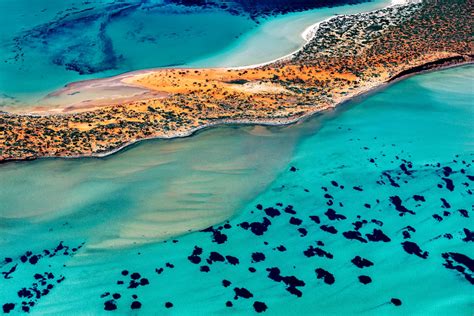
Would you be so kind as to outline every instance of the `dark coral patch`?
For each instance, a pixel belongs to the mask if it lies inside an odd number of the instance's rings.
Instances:
[[[215,262],[224,262],[225,260],[224,256],[223,256],[217,252],[213,252],[215,251],[211,252],[209,257],[206,261],[209,263],[207,264],[211,264]]]
[[[462,240],[462,241],[467,242],[474,242],[474,231],[470,231],[469,229],[465,228],[464,227],[463,231],[465,235],[465,236]]]
[[[313,246],[309,246],[309,248],[303,252],[306,257],[312,257],[316,255],[319,257],[325,257],[329,259],[333,259],[333,255],[330,253],[318,247],[314,248]]]
[[[343,232],[343,236],[347,239],[352,240],[357,240],[363,243],[367,243],[367,240],[364,239],[359,231],[345,231],[347,232]]]
[[[337,233],[337,229],[334,226],[322,225],[321,224],[320,229],[324,231],[332,234],[336,234]]]
[[[251,256],[252,258],[252,262],[257,263],[255,262],[260,262],[265,260],[265,255],[263,253],[259,252],[254,252],[254,254],[253,252]]]
[[[310,216],[309,216],[311,220],[317,224],[320,224],[320,218],[318,216],[314,215]]]
[[[289,223],[293,225],[297,225],[297,226],[301,224],[302,222],[302,220],[298,218],[294,217],[291,217]]]
[[[322,279],[326,284],[330,285],[334,284],[335,280],[335,278],[333,274],[328,271],[321,268],[317,268],[315,271],[316,275],[318,279]]]
[[[270,220],[268,218],[264,217],[262,222],[254,222],[250,223],[246,222],[243,222],[239,224],[240,227],[246,230],[250,229],[255,235],[259,236],[263,235],[271,224]]]
[[[225,257],[228,263],[232,265],[236,265],[239,264],[239,259],[235,257],[230,255],[226,255]]]
[[[358,278],[360,283],[364,284],[364,285],[368,284],[372,282],[372,280],[369,276],[361,275]]]
[[[401,213],[400,214],[401,216],[405,214],[405,213],[414,214],[415,214],[414,212],[408,209],[404,206],[402,204],[401,198],[398,196],[391,196],[390,198],[390,202],[394,205],[397,211]]]
[[[253,305],[254,309],[257,313],[261,313],[266,311],[267,310],[267,306],[264,302],[256,301],[255,301]]]
[[[474,285],[474,259],[472,259],[466,255],[460,253],[452,252],[442,253],[442,256],[445,260],[444,266],[448,269],[456,270],[463,275],[468,282]]]
[[[294,210],[292,205],[289,205],[285,207],[284,212],[286,213],[295,215],[296,213],[296,211]]]
[[[280,273],[280,269],[276,267],[272,267],[274,268],[267,268],[268,273],[269,271],[268,278],[276,282],[283,282],[286,286],[286,290],[292,294],[297,296],[298,297],[302,297],[302,292],[296,287],[301,287],[305,286],[305,282],[304,281],[299,279],[294,276],[282,276]]]
[[[415,243],[410,241],[406,241],[402,243],[403,249],[409,254],[413,254],[420,257],[421,258],[425,259],[428,257],[429,253],[425,251],[422,251],[420,247]]]
[[[245,288],[239,288],[235,287],[234,290],[235,294],[234,299],[238,299],[240,297],[245,299],[249,299],[249,298],[253,297],[253,294]]]
[[[419,195],[415,195],[414,194],[413,199],[418,202],[419,201],[424,202],[426,201],[424,196]]]
[[[375,265],[370,260],[363,258],[359,256],[356,256],[350,261],[359,268],[369,267]]]
[[[447,178],[443,178],[441,179],[445,182],[446,186],[447,189],[452,192],[452,190],[453,192],[455,187],[453,181],[451,179]]]
[[[347,217],[341,214],[335,213],[337,212],[333,209],[329,208],[324,214],[328,217],[329,220],[343,220]]]
[[[195,246],[192,253],[188,258],[189,261],[194,264],[198,264],[201,262],[201,258],[200,255],[202,254],[203,250],[203,249],[197,246]]]
[[[15,305],[14,303],[5,303],[3,306],[3,312],[5,313],[9,313],[14,309]]]
[[[117,309],[117,305],[116,305],[115,301],[111,300],[104,302],[104,310],[108,311],[112,311]]]
[[[389,242],[392,240],[380,230],[375,228],[371,234],[366,234],[368,240],[372,242],[378,242],[380,241],[385,242]]]
[[[267,208],[266,207],[264,211],[266,215],[273,218],[274,217],[281,215],[281,213],[278,209],[271,207]]]
[[[201,231],[204,232],[211,232],[212,234],[212,240],[214,243],[221,244],[225,243],[227,240],[227,235],[222,233],[219,229],[213,229],[215,228],[211,226]]]
[[[392,304],[396,306],[401,306],[402,304],[401,300],[397,298],[392,298],[391,301]]]
[[[305,237],[308,233],[308,231],[304,228],[301,227],[296,230],[300,233],[300,237]]]

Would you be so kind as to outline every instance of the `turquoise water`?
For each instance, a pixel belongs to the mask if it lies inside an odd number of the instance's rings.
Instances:
[[[14,303],[14,311],[19,311],[22,301],[34,303],[30,311],[37,313],[107,314],[104,308],[116,308],[119,314],[133,314],[132,304],[145,314],[205,315],[230,313],[249,314],[267,307],[266,313],[274,315],[344,315],[351,314],[392,315],[473,315],[473,205],[474,147],[473,66],[466,66],[409,78],[365,99],[293,126],[280,128],[226,127],[209,130],[187,139],[145,142],[107,159],[51,160],[0,165],[1,188],[0,193],[0,256],[10,258],[0,263],[0,304]],[[177,237],[162,232],[177,229],[174,233],[207,227],[212,222],[213,228]],[[220,206],[230,219],[221,223]],[[365,267],[355,259],[357,255],[368,260]],[[166,242],[156,242],[164,237],[169,236]],[[197,220],[207,211],[204,221]]]
[[[252,29],[245,33],[230,44],[224,49],[204,58],[200,58],[190,63],[191,66],[198,67],[225,67],[244,66],[265,63],[289,54],[295,51],[304,45],[305,41],[301,35],[306,29],[316,23],[324,20],[336,15],[345,14],[354,14],[376,10],[387,6],[391,4],[392,0],[376,0],[355,5],[338,6],[329,8],[320,8],[311,10],[280,15],[267,19],[263,20],[259,26]]]

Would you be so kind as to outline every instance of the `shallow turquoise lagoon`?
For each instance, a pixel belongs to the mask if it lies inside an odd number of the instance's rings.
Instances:
[[[353,314],[386,315],[473,315],[473,244],[474,116],[472,79],[474,67],[466,66],[408,78],[363,100],[342,106],[337,110],[289,127],[225,127],[208,130],[190,138],[170,141],[147,141],[106,159],[52,160],[5,164],[0,167],[0,258],[0,302],[18,313],[23,303],[34,313],[108,314],[107,308],[122,314],[152,314],[201,315],[226,313],[251,314],[264,310],[270,315],[342,315]],[[210,228],[175,237],[188,229],[202,229],[212,224]]]

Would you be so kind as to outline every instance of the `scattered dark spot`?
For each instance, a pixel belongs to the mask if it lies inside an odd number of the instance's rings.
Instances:
[[[396,306],[398,306],[402,305],[402,303],[400,299],[396,298],[392,298],[391,301],[392,304]]]
[[[256,301],[255,301],[253,305],[254,309],[257,313],[265,312],[267,310],[267,306],[264,302]]]
[[[228,255],[225,257],[228,263],[232,265],[236,265],[239,264],[239,259],[233,256]]]
[[[320,218],[318,216],[314,215],[310,216],[309,216],[311,220],[315,222],[316,224],[320,224]]]
[[[444,180],[446,184],[446,188],[450,191],[452,192],[454,189],[454,185],[452,180],[448,178],[442,178],[442,180]]]
[[[341,214],[337,214],[334,209],[329,208],[324,214],[328,217],[329,220],[343,220],[347,218],[345,216]]]
[[[442,256],[445,260],[444,266],[448,269],[456,270],[463,275],[468,282],[474,285],[474,260],[466,255],[460,253],[452,252],[442,253]]]
[[[283,282],[286,286],[286,290],[290,293],[297,296],[298,297],[302,297],[302,292],[296,287],[301,287],[305,286],[305,282],[304,281],[299,279],[294,276],[281,276],[280,271],[280,269],[276,267],[272,267],[274,268],[269,268],[265,269],[269,272],[268,277],[276,282]]]
[[[402,202],[399,196],[391,196],[390,199],[391,202],[395,207],[398,212],[400,212],[400,215],[404,215],[406,213],[415,214],[414,212],[408,209],[402,205]]]
[[[265,255],[263,253],[259,252],[255,252],[253,253],[252,254],[252,261],[253,263],[260,262],[265,260]]]
[[[293,225],[297,225],[297,226],[301,224],[302,222],[302,220],[294,217],[291,217],[289,223]]]
[[[115,301],[111,300],[104,302],[104,310],[109,311],[116,310],[117,308],[116,303],[115,305]]]
[[[343,236],[347,239],[352,240],[357,240],[363,243],[367,243],[367,240],[364,239],[359,231],[345,231],[347,232],[343,232]]]
[[[423,252],[417,244],[413,242],[409,241],[406,241],[402,243],[403,249],[409,254],[413,254],[420,257],[421,258],[426,259],[428,256],[428,252]]]
[[[5,313],[9,313],[14,309],[15,305],[14,303],[5,303],[3,306],[3,312]]]
[[[418,195],[414,195],[413,198],[414,200],[418,202],[418,201],[425,202],[425,200],[424,196]]]
[[[334,226],[322,225],[321,224],[320,229],[324,231],[332,234],[336,234],[337,233],[337,229]]]
[[[372,279],[368,276],[362,275],[358,277],[360,283],[364,284],[364,285],[368,284],[372,282]]]
[[[373,266],[373,262],[372,262],[367,259],[363,258],[359,256],[356,256],[350,261],[359,268],[361,268]]]
[[[235,287],[234,290],[235,294],[234,299],[238,299],[240,297],[247,299],[253,297],[253,294],[245,288],[239,288]]]
[[[327,284],[331,285],[334,284],[335,280],[334,275],[331,273],[321,268],[317,268],[315,271],[318,279],[323,279],[323,281]]]
[[[280,211],[275,208],[271,207],[267,208],[264,211],[266,215],[273,218],[274,217],[281,215]]]
[[[379,242],[377,241],[389,242],[392,240],[381,231],[382,230],[377,229],[373,229],[373,230],[372,234],[366,234],[368,240],[372,242]]]

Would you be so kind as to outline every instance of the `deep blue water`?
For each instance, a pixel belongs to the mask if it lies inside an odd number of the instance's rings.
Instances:
[[[227,127],[213,129],[183,140],[146,142],[106,159],[42,160],[29,163],[10,163],[1,166],[0,245],[1,253],[0,304],[17,312],[22,308],[38,313],[108,314],[107,308],[122,314],[170,314],[183,315],[236,313],[249,314],[264,310],[270,315],[345,315],[349,314],[390,315],[472,315],[474,287],[474,222],[473,218],[474,146],[472,65],[413,77],[395,84],[361,101],[346,105],[337,110],[290,127],[275,128]],[[242,194],[243,187],[255,185],[263,179],[260,163],[274,165],[278,173],[265,173],[263,184],[252,194]],[[215,226],[157,243],[163,235],[172,236],[177,226],[195,230],[205,228],[215,218]],[[240,205],[227,221],[219,217],[219,204],[225,208],[227,200]],[[245,178],[244,183],[227,185],[226,179],[237,181],[239,174]],[[226,143],[238,148],[233,152],[217,149]],[[209,221],[200,222],[204,214]],[[143,158],[145,152],[154,153]],[[207,214],[206,205],[212,206]]]

